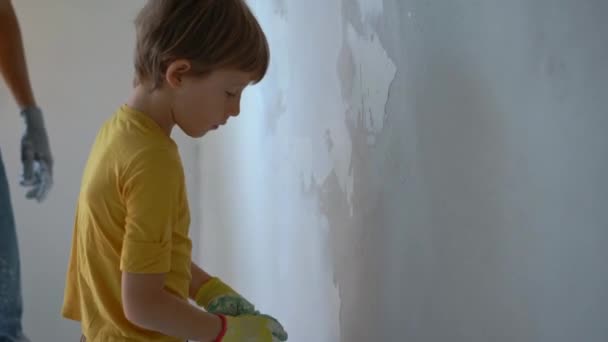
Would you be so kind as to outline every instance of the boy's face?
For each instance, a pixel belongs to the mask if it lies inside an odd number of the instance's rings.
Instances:
[[[241,95],[245,87],[251,83],[251,75],[237,70],[217,70],[203,77],[185,76],[177,76],[179,79],[178,86],[174,87],[173,107],[173,121],[190,137],[200,137],[209,131],[214,130],[225,124],[231,116],[237,116],[240,111],[240,105]]]

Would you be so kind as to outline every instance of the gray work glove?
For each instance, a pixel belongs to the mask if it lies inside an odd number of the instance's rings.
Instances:
[[[28,107],[21,111],[21,115],[25,123],[25,132],[22,138],[21,145],[21,157],[23,165],[23,171],[21,183],[22,186],[32,188],[26,193],[26,198],[31,199],[35,199],[41,203],[46,197],[53,183],[52,173],[53,165],[53,160],[50,150],[48,138],[41,110],[36,107]]]

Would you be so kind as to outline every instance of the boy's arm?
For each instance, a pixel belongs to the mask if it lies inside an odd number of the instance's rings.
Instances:
[[[134,154],[127,165],[123,170],[121,194],[123,196],[126,209],[125,226],[120,258],[122,307],[125,317],[136,326],[170,336],[197,341],[211,341],[217,337],[221,329],[221,319],[216,315],[204,312],[188,302],[186,298],[179,298],[165,288],[166,275],[171,269],[172,241],[174,218],[179,208],[181,180],[179,176],[182,171],[181,164],[177,161],[173,150],[162,147],[152,146]]]
[[[235,342],[247,340],[253,340],[261,342],[272,342],[272,334],[277,334],[279,339],[284,336],[273,321],[262,316],[232,317],[205,312],[190,304],[186,298],[179,298],[165,289],[166,273],[171,270],[172,240],[175,214],[179,211],[179,199],[183,195],[181,191],[182,180],[179,176],[183,170],[172,149],[154,146],[135,153],[123,171],[121,193],[126,207],[125,230],[120,258],[121,282],[121,299],[124,315],[131,323],[144,329],[158,332],[164,335],[204,342],[210,341]]]
[[[164,290],[165,274],[139,274],[123,272],[122,277],[122,298],[124,314],[130,322],[144,329],[160,332],[165,335],[201,342],[215,341],[228,342],[237,342],[254,340],[260,342],[287,341],[287,334],[279,324],[268,317],[260,316],[251,316],[231,317],[222,315],[218,316],[204,312]]]
[[[196,341],[212,341],[216,339],[222,328],[222,323],[220,317],[205,312],[164,290],[165,274],[139,274],[123,272],[122,277],[122,296],[123,308],[125,315],[130,322],[144,329],[159,332],[166,335]]]
[[[13,7],[10,0],[0,0],[0,70],[19,107],[22,109],[35,106],[35,102],[29,79],[20,29],[18,21]]]

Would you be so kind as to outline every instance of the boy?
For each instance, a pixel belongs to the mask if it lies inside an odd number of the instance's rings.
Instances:
[[[188,236],[190,219],[183,172],[177,146],[169,136],[176,125],[191,137],[198,137],[225,124],[230,117],[238,115],[241,92],[248,84],[259,82],[265,75],[269,61],[269,49],[263,31],[243,0],[149,0],[136,19],[137,41],[135,55],[136,76],[132,95],[102,127],[96,139],[84,171],[78,203],[62,313],[64,317],[82,322],[83,340],[95,342],[134,341],[284,341],[287,337],[280,324],[272,317],[259,314],[251,304],[216,277],[211,277],[191,261],[191,242]],[[204,311],[189,303],[193,299]]]

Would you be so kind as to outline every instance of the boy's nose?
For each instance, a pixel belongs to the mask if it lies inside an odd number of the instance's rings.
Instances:
[[[240,104],[236,104],[228,107],[226,112],[227,116],[233,116],[235,117],[239,115],[240,111]]]

